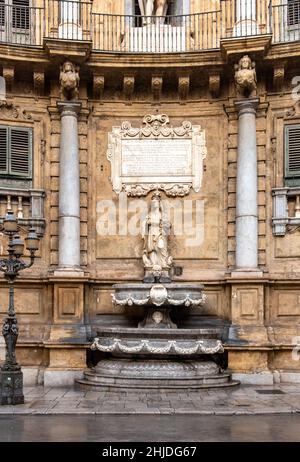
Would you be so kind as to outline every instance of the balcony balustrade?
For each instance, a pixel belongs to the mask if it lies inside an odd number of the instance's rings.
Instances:
[[[154,16],[120,15],[104,14],[93,11],[93,1],[65,0],[30,0],[27,5],[16,4],[10,0],[0,0],[0,42],[9,44],[42,47],[44,39],[52,39],[72,41],[90,41],[94,51],[103,52],[132,53],[162,53],[189,52],[219,49],[222,39],[258,36],[271,33],[273,43],[291,42],[300,40],[300,0],[283,0],[282,4],[273,3],[268,0],[219,0],[219,9],[194,14],[160,17]]]
[[[44,201],[45,193],[43,190],[35,189],[23,189],[0,187],[0,224],[2,223],[8,211],[13,211],[20,225],[27,228],[35,228],[39,236],[43,236],[45,227],[44,208]]]

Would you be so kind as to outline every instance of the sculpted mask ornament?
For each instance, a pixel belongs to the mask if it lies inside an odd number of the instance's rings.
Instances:
[[[168,252],[168,237],[170,233],[171,225],[164,213],[162,209],[161,196],[157,191],[152,197],[150,211],[143,224],[143,230],[142,235],[144,243],[143,252],[143,262],[145,269],[145,282],[156,282],[154,281],[166,282],[170,282],[170,272],[173,262],[172,258]]]
[[[257,78],[255,68],[255,63],[251,61],[250,57],[248,55],[244,55],[240,60],[238,65],[235,65],[235,83],[236,87],[237,97],[252,97],[256,96],[257,92]]]
[[[166,0],[139,0],[139,5],[141,13],[142,16],[146,16],[143,20],[143,24],[147,25],[152,23],[154,18],[150,17],[153,16],[161,17],[161,22],[163,23],[164,22],[164,18],[166,15],[168,7],[168,1]]]
[[[61,100],[70,101],[74,100],[78,100],[79,94],[79,85],[80,81],[79,74],[79,66],[75,66],[71,61],[66,61],[60,68],[60,96]]]

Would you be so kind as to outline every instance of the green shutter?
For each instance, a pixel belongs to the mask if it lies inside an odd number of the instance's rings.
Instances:
[[[286,125],[285,128],[285,176],[286,184],[292,186],[296,186],[300,185],[300,124],[296,125]]]
[[[0,174],[5,174],[6,176],[26,178],[31,178],[32,170],[31,166],[32,164],[32,130],[28,128],[4,126],[0,126]]]
[[[0,173],[4,173],[4,174],[8,173],[8,143],[7,128],[3,127],[0,127]]]
[[[10,172],[12,175],[16,175],[24,177],[30,176],[30,169],[31,135],[30,131],[27,129],[21,129],[11,128],[10,133]]]
[[[0,0],[0,26],[5,26],[5,7],[4,0]]]
[[[12,24],[13,28],[20,29],[29,29],[30,25],[30,17],[29,0],[13,0],[12,7]]]

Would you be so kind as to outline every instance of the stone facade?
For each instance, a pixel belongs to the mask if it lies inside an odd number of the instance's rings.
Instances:
[[[175,266],[181,269],[174,281],[204,283],[207,301],[200,314],[192,310],[195,325],[205,316],[218,317],[232,324],[226,348],[229,368],[245,381],[270,383],[283,377],[299,380],[300,364],[291,354],[300,336],[300,236],[297,225],[286,220],[287,232],[277,235],[274,231],[273,189],[285,188],[284,169],[284,125],[300,123],[300,110],[292,95],[292,79],[299,74],[300,43],[296,35],[279,39],[276,30],[281,15],[273,13],[273,30],[263,23],[252,33],[234,30],[235,24],[222,22],[218,39],[208,11],[232,11],[234,2],[213,0],[183,2],[188,7],[191,20],[199,13],[208,32],[201,35],[197,27],[189,33],[185,51],[164,53],[141,50],[134,52],[118,48],[128,35],[120,20],[115,53],[103,40],[101,15],[129,14],[128,1],[93,0],[92,5],[98,32],[89,41],[87,23],[82,28],[82,35],[71,38],[58,37],[54,11],[44,29],[39,29],[37,20],[35,43],[10,46],[9,39],[0,36],[0,69],[6,81],[6,101],[0,101],[0,125],[28,127],[33,129],[33,179],[29,187],[0,176],[0,217],[4,216],[9,195],[17,212],[20,187],[43,192],[43,213],[37,218],[45,219],[46,227],[39,232],[43,237],[39,256],[35,265],[21,275],[16,284],[16,299],[20,328],[17,356],[24,369],[26,381],[52,384],[68,384],[81,374],[90,358],[89,347],[97,326],[131,322],[124,314],[123,308],[111,305],[111,285],[120,282],[140,281],[143,277],[141,237],[115,233],[99,235],[100,202],[112,200],[119,208],[119,196],[112,190],[111,165],[107,158],[108,134],[125,121],[130,121],[133,127],[139,127],[146,114],[167,114],[172,125],[177,127],[186,121],[205,130],[207,155],[204,160],[202,184],[198,192],[191,190],[187,199],[203,203],[203,223],[198,224],[204,239],[196,246],[187,245],[185,236],[175,236],[172,251]],[[256,62],[257,96],[237,100],[234,78],[235,66],[245,54]],[[80,67],[79,95],[75,102],[60,100],[59,67],[68,59]],[[7,308],[8,290],[4,281],[0,278],[0,313],[3,318]],[[25,193],[23,204],[25,217],[32,218],[34,209]],[[267,13],[267,1],[259,3],[258,19]],[[283,196],[287,202],[295,197],[288,187]],[[74,189],[70,191],[66,183],[73,174]],[[0,233],[0,252],[4,253],[5,241]],[[172,199],[182,205],[185,197]],[[244,248],[248,238],[251,249]],[[69,160],[69,146],[74,150]],[[249,168],[249,156],[254,159]],[[253,169],[245,176],[246,168]],[[215,13],[217,22],[222,19]]]

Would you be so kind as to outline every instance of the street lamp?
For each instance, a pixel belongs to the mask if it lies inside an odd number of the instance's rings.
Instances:
[[[26,248],[30,253],[30,261],[27,263],[22,260],[24,248],[24,243],[17,233],[19,229],[18,221],[12,211],[8,211],[0,228],[3,233],[8,236],[9,241],[8,246],[8,257],[4,259],[0,259],[0,271],[2,271],[9,285],[9,303],[7,315],[4,321],[2,332],[6,346],[6,356],[5,361],[0,370],[0,405],[5,405],[10,404],[15,405],[24,403],[23,386],[23,375],[21,368],[16,359],[16,346],[19,330],[14,305],[14,288],[13,284],[19,272],[33,265],[35,258],[35,253],[38,249],[39,238],[37,236],[34,229],[30,229],[25,240]]]

